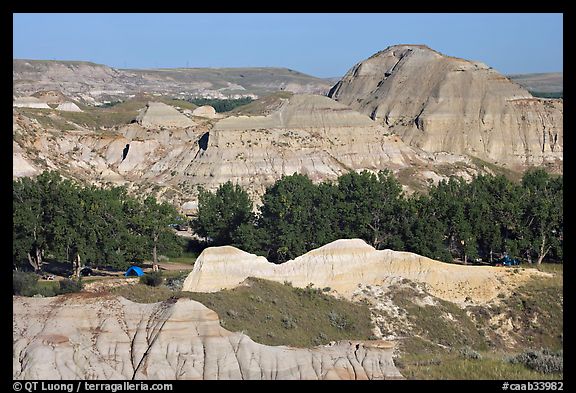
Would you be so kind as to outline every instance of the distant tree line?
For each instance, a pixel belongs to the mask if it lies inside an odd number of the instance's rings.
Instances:
[[[135,262],[141,262],[146,258],[151,258],[156,269],[159,254],[178,256],[182,251],[182,243],[168,226],[180,219],[176,209],[170,204],[157,202],[153,197],[139,198],[129,196],[125,188],[117,187],[108,189],[94,186],[83,187],[70,180],[63,179],[57,172],[45,172],[33,179],[26,177],[13,181],[13,269],[41,271],[45,260],[69,263],[74,275],[78,277],[81,266],[106,266],[123,269]]]
[[[532,96],[542,98],[555,98],[553,99],[563,98],[563,91],[557,92],[545,92],[533,91],[529,91]]]
[[[431,258],[448,261],[458,258],[466,262],[479,258],[489,262],[498,254],[506,253],[530,263],[540,263],[545,259],[561,262],[563,241],[563,187],[562,176],[552,176],[540,168],[525,173],[520,183],[513,182],[502,176],[477,176],[469,183],[460,178],[451,178],[432,187],[427,194],[406,195],[397,179],[389,171],[350,173],[340,176],[336,181],[313,184],[308,177],[298,174],[283,177],[267,189],[256,212],[248,193],[239,186],[228,182],[212,193],[200,188],[198,216],[191,222],[197,234],[206,238],[210,245],[233,245],[252,253],[265,256],[273,262],[281,263],[340,238],[360,238],[378,249],[390,249],[414,252]]]
[[[188,99],[187,101],[196,105],[200,106],[209,105],[213,107],[217,113],[232,111],[231,110],[237,107],[251,103],[254,100],[250,97],[244,97],[237,99],[218,99],[202,98],[198,98]]]

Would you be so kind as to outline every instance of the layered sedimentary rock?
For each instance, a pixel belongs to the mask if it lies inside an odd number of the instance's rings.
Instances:
[[[441,166],[458,162],[465,166],[471,163],[467,157],[449,154],[431,154],[406,145],[398,136],[389,135],[384,128],[365,116],[324,96],[306,95],[294,95],[268,116],[236,116],[214,121],[197,119],[198,125],[184,128],[169,128],[163,118],[147,123],[150,109],[141,117],[142,125],[134,123],[101,133],[79,130],[64,132],[57,130],[48,132],[23,113],[15,114],[13,137],[26,154],[23,158],[35,163],[36,169],[57,168],[66,172],[71,176],[94,181],[131,182],[162,185],[174,189],[175,199],[183,190],[188,198],[195,199],[195,186],[200,185],[212,191],[229,180],[246,188],[255,196],[264,192],[265,188],[284,175],[302,173],[317,181],[332,179],[353,170],[373,170],[389,169],[395,172],[407,168],[423,167],[429,176],[443,177]],[[188,120],[184,115],[171,108],[174,112]],[[176,203],[188,202],[183,198]]]
[[[160,128],[162,127],[183,128],[195,126],[195,122],[171,106],[160,102],[149,102],[144,110],[137,117],[137,122],[144,127],[149,128]]]
[[[260,379],[390,379],[402,377],[394,365],[392,358],[392,347],[378,342],[340,342],[330,346],[320,346],[311,349],[267,346],[256,343],[244,334],[227,331],[221,327],[216,313],[197,302],[187,299],[150,304],[137,304],[120,297],[104,296],[71,295],[57,298],[30,298],[14,297],[13,332],[13,378],[18,379],[51,380],[56,379],[136,379],[218,379],[237,380]]]
[[[269,262],[263,257],[250,254],[231,246],[213,247],[205,249],[195,262],[194,268],[183,284],[183,290],[195,292],[212,292],[239,286],[248,276],[280,282],[289,282],[298,287],[304,287],[311,283],[318,288],[329,287],[349,299],[360,286],[378,285],[385,286],[406,279],[424,285],[432,295],[453,302],[464,302],[467,298],[482,302],[491,300],[508,289],[523,282],[532,272],[513,274],[509,271],[489,266],[467,266],[444,263],[412,253],[389,250],[376,250],[360,239],[341,239],[333,242],[282,264],[277,265]]]
[[[13,103],[13,107],[28,108],[47,109],[51,109],[46,102],[43,101],[35,97],[19,97],[14,99]]]
[[[367,115],[402,137],[405,142],[431,152],[446,151],[471,155],[490,161],[511,166],[536,165],[561,162],[563,149],[563,100],[536,99],[528,91],[482,63],[445,56],[425,46],[417,45],[396,45],[388,48],[357,64],[331,90],[328,96]]]

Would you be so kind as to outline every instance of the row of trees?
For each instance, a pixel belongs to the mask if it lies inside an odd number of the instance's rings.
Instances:
[[[515,183],[502,176],[477,176],[469,183],[460,178],[452,178],[432,187],[427,194],[406,195],[390,171],[382,171],[376,174],[365,171],[360,173],[351,172],[340,177],[334,182],[315,184],[305,176],[297,174],[283,177],[267,189],[256,213],[248,193],[237,185],[228,182],[214,192],[200,190],[198,215],[192,224],[197,234],[207,238],[212,245],[230,244],[280,263],[340,238],[361,238],[378,249],[388,248],[409,251],[445,261],[461,258],[464,262],[478,258],[492,261],[494,254],[504,253],[540,264],[544,258],[561,260],[563,237],[563,185],[561,176],[552,176],[541,169],[527,171],[520,183]]]
[[[251,103],[254,100],[250,97],[242,97],[244,98],[232,99],[227,99],[205,98],[198,98],[188,99],[188,101],[196,105],[200,106],[209,105],[213,107],[215,111],[219,113],[231,111],[237,107]]]
[[[21,178],[13,182],[13,264],[15,269],[24,269],[29,265],[36,271],[42,270],[43,262],[48,259],[70,263],[75,276],[79,276],[79,271],[82,266],[108,266],[120,269],[126,268],[130,263],[152,257],[156,271],[159,253],[178,255],[182,250],[182,246],[177,237],[168,226],[180,217],[174,207],[166,203],[159,204],[153,197],[142,198],[130,197],[124,188],[119,187],[107,189],[94,186],[82,187],[72,181],[61,178],[57,172],[45,172],[34,179],[28,178]]]

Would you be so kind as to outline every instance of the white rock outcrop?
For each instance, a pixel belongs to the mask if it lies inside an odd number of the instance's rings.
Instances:
[[[211,106],[209,105],[204,105],[197,108],[190,113],[194,116],[203,117],[211,119],[212,119],[223,117],[215,112],[217,111]]]
[[[149,102],[137,118],[137,122],[144,127],[153,129],[162,127],[175,128],[185,128],[194,126],[196,123],[173,107],[169,105],[159,102]]]
[[[195,262],[194,267],[183,284],[183,290],[195,292],[213,292],[238,286],[248,277],[255,277],[280,282],[287,281],[298,287],[304,287],[311,283],[318,288],[329,287],[347,298],[351,298],[360,285],[386,285],[405,279],[424,284],[432,295],[453,302],[463,302],[468,298],[480,302],[492,300],[500,293],[520,283],[529,276],[529,272],[514,274],[508,270],[489,266],[468,266],[445,263],[412,253],[389,250],[377,250],[359,239],[341,239],[328,244],[289,261],[278,265],[268,262],[266,258],[248,253],[231,246],[213,247],[205,249]]]
[[[13,102],[13,107],[28,108],[47,109],[51,109],[46,102],[43,101],[35,97],[19,97],[14,99]]]
[[[60,111],[73,112],[83,112],[75,103],[71,102],[66,102],[59,104],[56,108],[56,110]]]
[[[220,326],[217,314],[200,303],[187,299],[150,304],[137,304],[120,297],[79,294],[49,298],[13,297],[13,379],[49,380],[62,379],[136,380],[149,379],[167,380],[186,379],[256,380],[311,379],[402,379],[392,360],[392,346],[380,341],[348,341],[309,349],[280,346],[272,347],[256,343],[244,334],[227,331]]]

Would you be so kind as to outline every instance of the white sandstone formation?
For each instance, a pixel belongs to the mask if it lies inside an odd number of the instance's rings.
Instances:
[[[51,109],[46,102],[42,101],[35,97],[30,97],[19,97],[13,100],[13,107],[28,108],[47,109]]]
[[[256,343],[243,333],[227,331],[220,326],[217,314],[200,303],[187,299],[150,304],[137,304],[120,297],[78,294],[47,298],[13,297],[13,379],[48,380],[62,379],[69,380],[151,379],[162,380],[190,379],[205,380],[218,379],[222,380],[345,379],[402,379],[392,360],[392,346],[380,341],[348,341],[309,349],[280,346],[274,347]]]
[[[56,110],[60,111],[73,112],[83,112],[75,103],[71,102],[66,102],[59,104],[56,108]]]
[[[155,129],[163,127],[174,128],[185,128],[194,126],[195,122],[171,106],[160,102],[149,102],[146,107],[139,115],[136,120],[140,124],[144,127]]]
[[[280,282],[287,281],[298,287],[304,287],[311,283],[318,288],[329,287],[349,299],[359,286],[393,284],[399,280],[406,279],[425,285],[431,294],[445,300],[461,303],[467,298],[481,302],[492,300],[500,293],[524,281],[531,273],[527,272],[514,274],[508,270],[489,266],[468,266],[445,263],[412,253],[389,250],[377,250],[359,239],[341,239],[328,244],[282,264],[272,264],[263,257],[247,253],[231,246],[213,247],[205,249],[195,262],[193,269],[183,284],[183,290],[195,292],[213,292],[238,286],[248,277],[255,277]]]
[[[194,116],[203,117],[211,119],[219,118],[223,116],[217,114],[215,110],[212,106],[208,105],[204,105],[197,108],[190,113]]]

